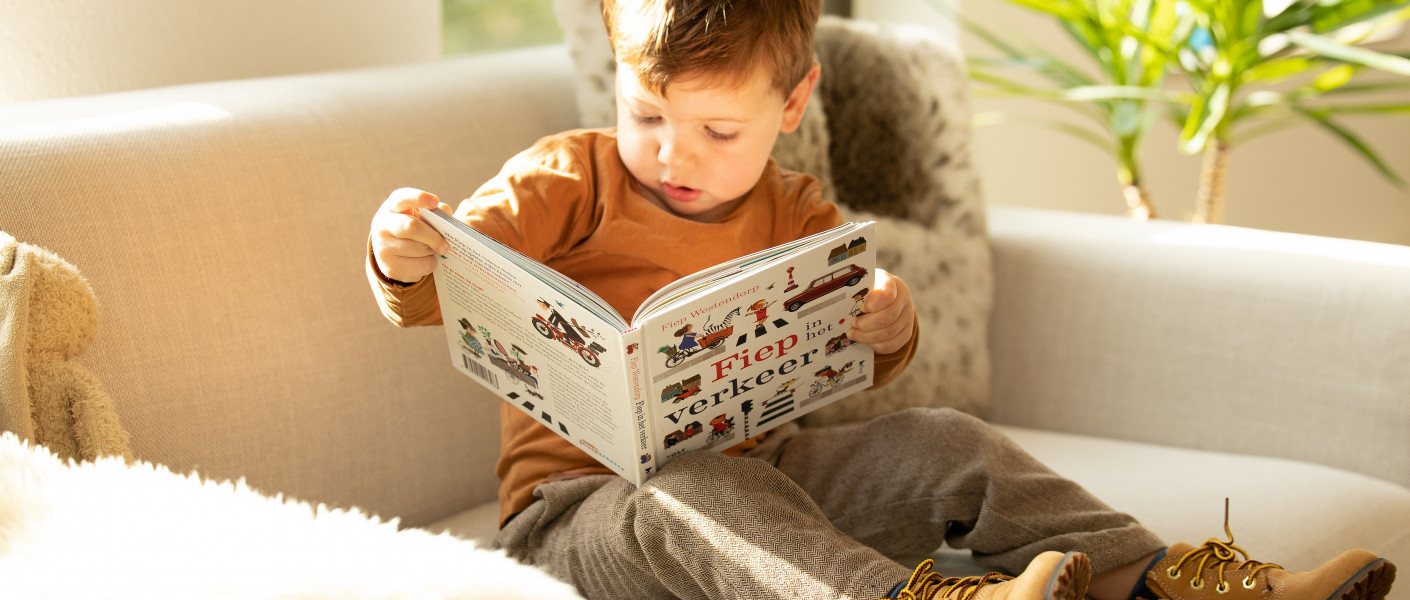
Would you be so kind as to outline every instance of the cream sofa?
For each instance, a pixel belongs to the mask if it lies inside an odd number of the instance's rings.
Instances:
[[[548,47],[395,68],[213,83],[0,107],[0,229],[62,255],[86,274],[103,307],[97,340],[79,360],[99,377],[115,400],[136,457],[219,479],[243,477],[260,490],[401,518],[403,524],[489,539],[495,530],[498,402],[448,365],[443,335],[435,329],[401,330],[383,320],[368,291],[362,265],[370,214],[391,189],[414,185],[452,200],[467,195],[515,152],[545,134],[576,126],[572,66],[563,47]],[[1243,230],[1002,207],[993,197],[989,217],[997,289],[989,336],[993,375],[989,418],[1041,459],[1174,542],[1222,537],[1224,498],[1229,497],[1235,540],[1257,558],[1307,569],[1346,547],[1361,546],[1410,565],[1410,248]],[[946,552],[946,570],[972,570],[960,553]]]

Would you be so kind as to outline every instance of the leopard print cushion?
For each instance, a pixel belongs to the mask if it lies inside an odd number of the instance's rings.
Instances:
[[[905,373],[889,385],[828,406],[804,417],[809,426],[853,422],[916,406],[950,407],[981,417],[987,415],[989,392],[988,316],[992,302],[992,268],[979,177],[971,161],[968,82],[958,45],[927,28],[875,24],[826,16],[819,23],[814,45],[823,73],[798,131],[780,137],[772,154],[782,167],[811,173],[823,183],[825,196],[841,205],[846,220],[877,220],[881,240],[880,266],[904,279],[912,293],[922,334],[916,357]],[[583,127],[615,125],[614,63],[596,0],[555,0],[557,13],[577,74],[578,105]]]

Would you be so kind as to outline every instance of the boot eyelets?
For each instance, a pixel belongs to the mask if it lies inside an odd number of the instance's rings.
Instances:
[[[1179,579],[1181,572],[1173,566],[1166,570],[1167,575],[1171,579]]]
[[[1245,589],[1252,589],[1256,586],[1256,581],[1251,577],[1245,577],[1242,583]]]
[[[1216,591],[1220,594],[1225,594],[1229,591],[1229,587],[1226,582],[1221,581],[1216,587]]]
[[[1201,578],[1195,577],[1190,580],[1190,587],[1195,590],[1199,590],[1203,588],[1203,582]]]

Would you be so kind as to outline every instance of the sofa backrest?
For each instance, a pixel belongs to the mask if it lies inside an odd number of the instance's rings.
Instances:
[[[101,306],[98,337],[79,361],[97,375],[113,397],[137,458],[220,479],[245,477],[256,489],[367,511],[411,525],[427,523],[495,498],[499,401],[451,368],[439,329],[400,330],[382,319],[362,271],[369,223],[376,206],[396,187],[411,186],[434,192],[453,205],[496,172],[507,158],[543,135],[574,127],[577,119],[568,56],[559,46],[391,68],[191,85],[108,95],[0,106],[0,229],[65,257],[89,279]]]

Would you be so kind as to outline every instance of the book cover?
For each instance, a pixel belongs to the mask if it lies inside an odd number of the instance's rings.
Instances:
[[[421,217],[449,241],[451,249],[439,257],[435,280],[453,366],[637,485],[670,460],[690,450],[722,450],[871,385],[873,355],[868,345],[852,343],[845,335],[875,279],[875,251],[867,246],[875,231],[872,223],[850,224],[686,276],[647,299],[629,324],[589,291],[556,272],[480,234],[443,211],[424,210]]]
[[[563,283],[539,269],[526,269],[504,254],[507,250],[442,211],[423,211],[422,217],[450,243],[450,251],[438,257],[435,281],[453,366],[620,474],[637,481],[639,469],[629,458],[636,455],[634,423],[624,391],[628,389],[619,326],[602,318],[577,299],[579,291],[566,291]]]
[[[692,450],[723,450],[870,385],[873,378],[873,352],[866,344],[853,343],[845,334],[875,280],[875,252],[867,247],[875,229],[868,223],[840,232],[843,237],[762,257],[739,272],[653,312],[641,326],[647,355],[654,453],[660,464]]]

